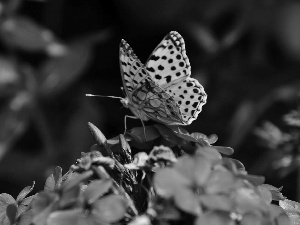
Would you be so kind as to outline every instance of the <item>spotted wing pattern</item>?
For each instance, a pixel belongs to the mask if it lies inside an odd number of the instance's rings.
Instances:
[[[141,86],[141,82],[147,75],[147,73],[144,66],[140,61],[130,46],[125,40],[121,40],[120,47],[120,52],[119,54],[121,71],[121,75],[123,82],[123,84],[127,97],[130,97],[132,92],[136,89],[137,89],[140,84]]]
[[[187,125],[191,124],[193,121],[197,119],[198,115],[201,111],[202,110],[202,106],[206,103],[207,97],[206,92],[205,94],[204,89],[200,83],[196,79],[189,77],[188,78],[179,83],[178,83],[167,88],[166,87],[166,92],[172,96],[177,104],[179,105],[180,111],[182,115],[182,119],[184,124]]]
[[[144,120],[148,117],[156,121],[169,125],[187,125],[192,123],[197,117],[206,101],[207,96],[203,88],[197,80],[190,77],[191,71],[189,60],[186,54],[184,41],[179,33],[172,31],[163,39],[150,56],[145,67],[140,61],[126,41],[122,40],[120,46],[120,59],[122,78],[124,87],[128,100],[128,106],[135,115],[147,115],[139,117]]]
[[[184,40],[178,32],[172,31],[164,38],[152,53],[149,58],[146,64],[146,68],[149,74],[153,79],[155,83],[164,88],[164,87],[180,82],[185,78],[191,75],[191,68],[189,60],[186,54],[185,45]]]

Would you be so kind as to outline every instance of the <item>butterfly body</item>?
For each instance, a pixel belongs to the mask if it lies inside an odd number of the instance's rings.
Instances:
[[[121,103],[126,107],[130,109],[134,115],[144,121],[151,119],[155,121],[169,125],[188,125],[196,119],[206,101],[207,96],[203,88],[196,79],[190,77],[190,64],[185,52],[185,47],[183,39],[178,32],[172,31],[163,39],[150,56],[146,64],[142,64],[129,45],[126,41],[122,40],[120,46],[120,60],[121,74],[126,97],[121,99]]]

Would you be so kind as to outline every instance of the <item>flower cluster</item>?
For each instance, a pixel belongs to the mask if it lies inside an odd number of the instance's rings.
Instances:
[[[117,224],[146,225],[155,224],[159,225],[176,224],[211,225],[258,224],[265,225],[274,224],[283,225],[290,224],[289,217],[297,215],[296,205],[284,199],[278,188],[265,184],[263,177],[249,175],[242,164],[238,161],[227,157],[223,157],[223,153],[229,155],[233,152],[232,148],[211,145],[218,139],[215,135],[209,137],[200,133],[191,134],[179,127],[171,128],[161,125],[155,125],[144,128],[148,138],[144,138],[144,130],[140,128],[129,130],[126,134],[107,140],[100,130],[92,124],[88,124],[97,144],[92,147],[90,152],[82,153],[81,157],[64,176],[60,167],[56,167],[53,174],[48,177],[43,191],[29,197],[25,197],[32,191],[33,186],[25,188],[15,200],[8,194],[0,194],[0,218],[3,225],[17,224],[22,225],[103,225]],[[131,149],[135,150],[143,144],[143,151],[138,151],[132,158]],[[280,200],[280,206],[271,203]]]

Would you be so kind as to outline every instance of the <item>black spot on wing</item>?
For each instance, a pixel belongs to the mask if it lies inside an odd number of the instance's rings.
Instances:
[[[155,78],[159,80],[162,78],[161,76],[157,74],[156,76],[155,74]]]
[[[151,72],[155,72],[154,68],[153,67],[150,67],[146,69]]]
[[[193,84],[191,83],[187,83],[186,86],[189,87],[193,86]],[[196,92],[195,91],[195,93],[196,93]]]
[[[195,108],[198,106],[198,102],[195,102],[191,105]]]
[[[168,83],[172,80],[170,75],[169,75],[165,77],[167,83]]]
[[[160,70],[164,70],[164,67],[161,65],[159,65],[158,68]]]
[[[150,60],[156,61],[160,59],[160,57],[158,56],[152,55],[150,58]]]

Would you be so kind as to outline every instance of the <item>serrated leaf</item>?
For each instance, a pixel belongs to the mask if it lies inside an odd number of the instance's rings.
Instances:
[[[35,196],[36,195],[31,195],[33,196],[30,196],[24,199],[23,200],[18,206],[18,216],[23,213],[27,210],[29,205]]]
[[[262,184],[259,186],[261,186],[267,189],[271,192],[272,196],[272,200],[278,201],[280,200],[284,200],[287,198],[283,196],[281,192],[282,188],[283,187],[277,188],[271,185],[267,184]]]
[[[85,190],[82,196],[88,204],[92,204],[93,203],[100,197],[106,193],[110,189],[112,185],[112,181],[110,180],[97,180],[88,185],[88,186]]]
[[[46,180],[44,187],[44,190],[47,191],[54,191],[55,187],[55,180],[53,174],[51,174]]]
[[[32,186],[28,186],[23,189],[19,194],[17,197],[16,201],[19,203],[33,190],[35,182],[34,181]]]
[[[113,223],[118,221],[124,217],[126,210],[126,204],[125,200],[122,196],[116,195],[109,195],[100,199],[94,203],[92,207],[93,207],[92,213],[93,213],[95,217],[98,217],[102,220],[109,223]]]
[[[10,195],[5,193],[1,193],[3,194],[0,194],[0,214],[6,211],[6,209],[7,205],[12,204],[16,204],[16,202],[14,198]]]

